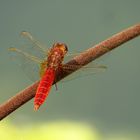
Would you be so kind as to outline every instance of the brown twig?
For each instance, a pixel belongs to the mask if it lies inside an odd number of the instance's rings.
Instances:
[[[110,51],[115,48],[116,48],[122,44],[140,35],[140,24],[137,24],[115,35],[100,43],[89,49],[85,51],[68,62],[67,64],[71,64],[72,65],[76,64],[81,65],[85,65],[99,57]],[[32,85],[28,87],[22,91],[21,91],[13,97],[9,99],[9,100],[4,103],[0,105],[0,120],[1,120],[7,116],[12,112],[14,111],[22,105],[34,97],[39,81],[37,81]],[[65,77],[71,73],[65,73],[61,74],[59,73],[57,74],[57,82]],[[76,68],[73,72],[77,70]],[[62,75],[60,76],[58,76],[58,75]]]

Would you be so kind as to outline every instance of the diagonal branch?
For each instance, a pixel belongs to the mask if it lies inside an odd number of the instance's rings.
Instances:
[[[89,63],[99,57],[112,50],[118,47],[124,43],[140,35],[140,24],[137,24],[119,33],[96,45],[85,51],[79,55],[75,57],[66,64],[75,65],[85,65]],[[35,94],[39,81],[36,82],[14,96],[12,97],[4,103],[0,105],[0,120],[1,120],[7,116],[25,103],[27,102],[35,96]],[[58,73],[57,76],[57,82],[59,81],[71,73],[64,73],[62,74]],[[77,70],[76,68],[73,72]]]

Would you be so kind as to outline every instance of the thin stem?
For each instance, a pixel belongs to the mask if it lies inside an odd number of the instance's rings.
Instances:
[[[140,24],[137,24],[119,33],[96,45],[87,50],[75,57],[66,64],[75,65],[85,65],[89,63],[97,58],[114,49],[118,47],[124,43],[140,35]],[[22,91],[19,92],[19,93],[12,97],[4,103],[0,105],[0,121],[18,108],[22,105],[27,102],[35,96],[35,94],[39,81],[36,82]],[[73,72],[77,70],[78,69],[74,69],[71,73],[58,73],[56,82],[60,81],[62,79]]]

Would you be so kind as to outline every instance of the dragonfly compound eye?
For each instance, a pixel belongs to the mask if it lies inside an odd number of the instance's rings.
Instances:
[[[68,50],[68,48],[66,44],[64,44],[65,48],[66,53]]]

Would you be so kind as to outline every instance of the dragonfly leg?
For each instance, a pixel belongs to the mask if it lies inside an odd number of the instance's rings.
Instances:
[[[57,91],[58,89],[58,87],[56,83],[55,82],[55,87]]]

